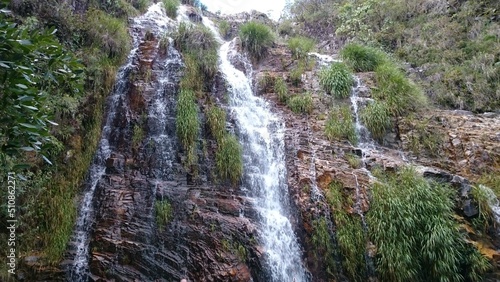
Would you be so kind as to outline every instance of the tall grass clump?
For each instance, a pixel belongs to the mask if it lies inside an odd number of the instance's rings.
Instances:
[[[177,135],[183,147],[187,152],[188,158],[187,164],[190,165],[194,161],[195,155],[195,142],[199,132],[198,106],[195,101],[195,93],[190,90],[182,89],[179,95],[177,104],[176,121],[176,129]]]
[[[331,182],[325,194],[326,199],[332,211],[337,231],[337,241],[340,248],[340,252],[342,256],[342,265],[344,270],[351,280],[352,281],[365,281],[365,260],[364,256],[365,252],[365,247],[367,239],[363,230],[361,219],[358,215],[348,213],[347,210],[352,208],[353,201],[344,193],[342,193],[342,184],[338,182]]]
[[[99,49],[103,53],[107,54],[109,59],[111,59],[114,64],[121,64],[127,55],[130,49],[130,37],[128,32],[126,23],[119,19],[113,17],[100,10],[92,9],[87,12],[87,20],[85,24],[85,36],[84,38],[86,45]]]
[[[265,53],[267,48],[271,47],[273,43],[274,39],[269,27],[261,23],[251,21],[241,26],[239,32],[239,36],[241,40],[243,46],[248,53],[254,58],[258,60],[263,57]]]
[[[171,220],[173,216],[173,212],[172,207],[169,201],[167,200],[160,200],[162,201],[157,201],[155,202],[155,206],[156,222],[158,226],[158,229],[162,230],[165,225]]]
[[[373,94],[374,98],[378,100],[384,101],[388,108],[394,116],[400,116],[416,110],[425,106],[427,102],[427,100],[419,86],[409,79],[406,76],[394,63],[386,63],[379,66],[375,69],[375,75],[377,84],[377,88]]]
[[[363,123],[370,132],[373,138],[381,140],[391,125],[391,115],[390,111],[386,105],[383,102],[375,101],[369,104],[361,110],[360,114],[360,118]]]
[[[354,71],[359,72],[363,72],[374,71],[378,66],[382,64],[388,60],[387,55],[381,51],[372,47],[370,47],[354,43],[346,45],[341,52],[341,56],[344,60]]]
[[[231,31],[231,26],[228,21],[224,20],[220,20],[218,23],[218,25],[219,31],[221,35],[224,39],[228,39],[229,36]]]
[[[212,79],[218,71],[218,56],[217,52],[218,44],[213,34],[207,27],[196,25],[189,25],[182,22],[179,26],[177,31],[174,35],[174,45],[185,55],[190,55],[195,61],[197,67],[204,76],[205,81]]]
[[[226,115],[225,111],[221,108],[216,106],[212,106],[207,109],[206,116],[207,120],[210,131],[213,137],[219,142],[222,140],[226,132],[226,127],[225,129],[226,121]]]
[[[319,78],[320,84],[327,93],[334,96],[336,98],[346,98],[350,96],[351,91],[354,81],[352,74],[344,63],[333,63],[327,68],[323,69],[320,73]]]
[[[167,16],[173,19],[175,19],[177,16],[177,11],[180,4],[181,3],[177,0],[163,0],[164,7],[166,12]]]
[[[353,117],[349,106],[342,106],[337,108],[333,108],[330,113],[329,117],[325,125],[325,129],[324,129],[326,137],[330,140],[338,139],[348,139],[351,143],[356,144],[358,140],[357,141],[357,136]]]
[[[375,262],[379,281],[462,281],[480,278],[481,274],[488,266],[477,250],[466,243],[453,218],[454,203],[452,199],[452,189],[437,183],[429,182],[415,172],[413,168],[404,168],[396,174],[383,178],[373,186],[373,201],[366,217],[372,242],[378,247]]]
[[[219,178],[228,180],[234,185],[236,185],[242,176],[243,170],[242,150],[241,146],[235,136],[230,134],[226,134],[218,144],[219,147],[216,153],[216,167]]]
[[[274,86],[274,91],[276,94],[278,98],[278,100],[282,103],[286,103],[289,98],[289,94],[287,85],[286,84],[286,83],[282,77],[279,77],[275,79]]]
[[[295,95],[290,98],[287,102],[288,107],[296,114],[303,113],[309,114],[312,113],[313,107],[313,102],[312,95],[309,93],[305,93],[303,94]]]
[[[312,222],[312,231],[311,242],[314,248],[314,253],[316,260],[325,262],[323,267],[326,267],[326,272],[333,277],[338,270],[336,266],[335,256],[334,255],[336,252],[333,240],[330,234],[328,223],[325,217],[320,217],[322,218],[317,219]]]
[[[306,37],[300,36],[295,36],[297,37],[293,37],[288,40],[288,46],[292,53],[292,57],[295,59],[303,59],[307,58],[309,52],[314,48],[315,42],[314,40]]]

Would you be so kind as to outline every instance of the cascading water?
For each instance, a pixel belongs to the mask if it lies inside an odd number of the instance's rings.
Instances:
[[[232,55],[231,42],[227,42],[221,45],[219,52],[220,69],[226,79],[230,94],[230,106],[231,114],[235,116],[240,142],[243,147],[244,177],[242,189],[246,190],[251,197],[255,198],[255,205],[261,219],[260,239],[265,249],[265,264],[268,268],[266,281],[293,281],[297,282],[308,280],[301,258],[301,251],[289,219],[287,218],[289,211],[284,154],[284,127],[278,117],[272,114],[267,103],[262,99],[253,95],[249,80],[244,73],[236,69],[229,60]]]
[[[91,230],[93,221],[95,217],[93,207],[94,197],[95,191],[99,181],[105,173],[106,168],[105,164],[117,144],[112,144],[112,136],[117,134],[123,128],[117,127],[115,122],[117,118],[126,118],[128,123],[129,116],[122,117],[117,115],[119,112],[124,113],[128,113],[129,105],[125,95],[127,92],[128,80],[128,76],[133,67],[133,61],[137,53],[141,37],[145,30],[156,31],[165,30],[169,25],[164,12],[159,4],[155,4],[148,9],[147,13],[134,19],[131,28],[133,46],[125,64],[119,70],[114,88],[106,103],[107,114],[102,131],[101,138],[87,177],[86,184],[80,207],[73,237],[74,249],[74,255],[73,262],[68,272],[68,279],[71,281],[87,281],[89,273],[88,265],[89,257],[89,237]]]

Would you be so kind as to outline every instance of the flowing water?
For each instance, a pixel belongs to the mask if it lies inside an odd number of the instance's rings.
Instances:
[[[159,34],[170,26],[170,21],[166,17],[159,3],[150,7],[148,11],[143,15],[134,19],[131,28],[133,46],[125,64],[119,69],[113,90],[106,103],[106,117],[102,131],[99,144],[88,174],[82,199],[79,210],[72,241],[74,245],[74,254],[73,263],[68,271],[68,279],[71,281],[87,281],[89,273],[89,237],[91,230],[93,221],[95,217],[93,208],[94,196],[97,184],[105,173],[105,163],[115,148],[115,145],[111,140],[124,129],[115,125],[117,119],[125,119],[127,124],[131,121],[129,115],[122,116],[118,116],[118,113],[129,113],[128,99],[125,96],[128,90],[128,77],[133,67],[134,59],[137,53],[140,40],[146,30]],[[155,138],[161,140],[161,134]]]
[[[244,176],[242,188],[253,198],[261,219],[260,239],[265,249],[265,263],[268,272],[266,280],[279,282],[288,281],[292,282],[307,281],[307,276],[301,260],[301,250],[289,219],[288,188],[286,182],[286,174],[284,144],[284,127],[282,121],[270,111],[269,105],[261,98],[254,96],[249,78],[231,64],[230,57],[238,54],[231,47],[231,41],[222,44],[219,51],[220,69],[226,80],[230,96],[230,112],[236,119],[239,140],[243,148]]]

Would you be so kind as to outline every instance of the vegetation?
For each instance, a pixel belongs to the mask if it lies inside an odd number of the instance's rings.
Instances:
[[[354,81],[352,74],[346,66],[342,63],[332,63],[329,67],[322,70],[319,75],[320,84],[327,93],[332,95],[336,98],[346,98],[350,96],[351,91]]]
[[[498,200],[497,197],[492,190],[485,186],[480,184],[476,186],[472,186],[471,194],[478,209],[479,213],[478,217],[473,219],[473,223],[475,228],[485,234],[490,226],[490,220],[492,219],[493,213],[491,206],[495,204]]]
[[[309,114],[312,113],[313,107],[313,102],[312,95],[309,93],[303,93],[305,94],[300,94],[292,96],[287,102],[288,107],[295,113],[305,113]]]
[[[414,124],[411,132],[407,135],[409,140],[409,148],[413,153],[418,154],[427,154],[431,156],[440,156],[442,152],[443,137],[439,130],[430,126],[429,127],[430,118],[420,118],[420,120],[416,120],[410,116],[406,120],[413,124]]]
[[[365,233],[362,228],[362,223],[360,218],[358,215],[346,213],[349,208],[352,208],[353,201],[344,193],[342,193],[342,184],[338,182],[330,182],[329,188],[325,194],[327,202],[332,210],[337,230],[337,239],[342,257],[342,265],[344,270],[352,281],[362,281],[366,280],[366,275],[365,270],[366,268],[364,255],[367,238],[365,238]]]
[[[172,207],[169,201],[167,200],[161,200],[155,202],[155,206],[156,222],[157,225],[159,230],[162,230],[165,225],[171,220],[173,216],[173,212]]]
[[[198,105],[196,104],[194,91],[182,89],[180,92],[177,103],[176,124],[176,130],[179,140],[187,154],[188,157],[186,165],[188,166],[194,163],[196,158],[195,151],[196,140],[199,132]]]
[[[332,238],[330,235],[329,227],[326,218],[322,217],[317,219],[312,222],[312,227],[313,233],[311,237],[311,241],[315,249],[316,260],[325,262],[325,265],[321,266],[326,268],[325,271],[332,276],[339,271],[338,270],[336,264],[334,255],[336,251],[334,245]]]
[[[500,50],[500,38],[497,32],[500,26],[496,15],[500,9],[500,2],[492,0],[476,1],[470,0],[445,2],[424,0],[405,0],[394,2],[383,0],[367,0],[355,1],[347,0],[335,1],[297,0],[291,6],[292,19],[301,24],[305,34],[324,40],[332,26],[339,39],[347,41],[357,41],[389,51],[403,61],[410,63],[412,67],[420,68],[421,82],[429,95],[434,101],[445,107],[465,109],[476,111],[493,111],[500,107],[500,75],[498,61]]]
[[[303,59],[307,58],[309,52],[314,48],[315,42],[314,40],[306,37],[300,36],[295,36],[297,37],[293,37],[288,40],[288,46],[292,53],[292,57],[295,59]]]
[[[288,88],[283,78],[281,77],[279,77],[275,79],[274,86],[274,92],[275,92],[277,96],[279,101],[282,103],[286,103],[289,98]]]
[[[216,153],[216,165],[217,173],[220,179],[227,179],[231,181],[234,185],[240,181],[243,171],[242,150],[241,146],[235,136],[228,134],[226,134],[223,139],[219,143],[219,147]]]
[[[231,31],[231,27],[228,21],[224,20],[220,20],[218,23],[219,32],[223,39],[228,39],[228,35],[229,36]]]
[[[346,106],[342,106],[337,108],[333,108],[330,113],[329,117],[325,125],[325,135],[329,140],[340,139],[344,138],[355,144],[358,142],[357,137],[356,130],[350,107]]]
[[[352,69],[356,72],[366,72],[373,71],[380,65],[387,61],[386,55],[381,51],[375,48],[370,47],[354,43],[346,45],[341,52],[341,56]]]
[[[252,21],[241,25],[239,32],[239,36],[246,51],[254,58],[258,60],[262,58],[265,55],[266,49],[270,47],[273,43],[274,39],[272,34],[269,28],[264,24]]]
[[[360,168],[361,168],[362,164],[362,160],[356,155],[351,153],[347,153],[345,156],[350,166],[355,169]]]
[[[384,101],[392,115],[397,116],[405,115],[411,111],[415,111],[425,106],[427,101],[420,87],[407,78],[403,72],[393,63],[386,63],[377,67],[375,71],[377,87],[373,94],[374,98],[380,101]]]
[[[224,110],[223,109],[216,106],[210,106],[206,112],[207,120],[212,136],[219,142],[222,141],[226,133],[226,114]]]
[[[487,259],[481,256],[477,250],[466,243],[453,218],[453,212],[454,204],[451,197],[451,189],[436,183],[427,182],[423,177],[418,176],[412,168],[406,168],[394,175],[390,175],[374,185],[372,206],[366,217],[370,231],[371,240],[378,246],[376,261],[376,266],[379,279],[385,281],[462,281],[469,279],[476,281],[488,266]]]
[[[497,197],[500,195],[500,174],[498,173],[491,172],[489,173],[485,173],[478,179],[478,183],[488,187],[493,190]]]
[[[177,11],[180,4],[178,0],[163,0],[164,7],[166,12],[167,16],[173,19],[175,19],[177,16]]]
[[[189,25],[182,22],[174,36],[174,41],[175,47],[179,49],[186,57],[190,57],[190,66],[187,66],[188,71],[198,74],[191,77],[193,80],[209,82],[214,77],[218,70],[218,56],[217,52],[218,44],[210,30],[206,27],[199,25]]]
[[[373,138],[381,140],[391,125],[391,116],[389,108],[383,102],[375,101],[367,105],[360,113],[360,118],[363,123],[366,127],[371,133]]]

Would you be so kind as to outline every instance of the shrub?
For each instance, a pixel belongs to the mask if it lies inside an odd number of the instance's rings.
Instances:
[[[334,63],[330,65],[330,67],[326,68],[321,71],[319,76],[320,84],[327,93],[332,95],[337,98],[344,98],[349,97],[351,92],[354,81],[352,74],[346,66],[342,63]]]
[[[230,134],[226,134],[219,143],[219,146],[216,153],[216,167],[218,176],[222,179],[229,180],[233,185],[237,184],[241,177],[243,172],[242,149],[236,137]]]
[[[357,136],[353,117],[349,106],[343,106],[339,108],[334,108],[330,113],[329,117],[325,125],[325,133],[326,137],[330,140],[339,139],[345,138],[351,142],[351,143],[356,144],[358,140]]]
[[[194,161],[195,143],[199,130],[198,107],[195,101],[195,96],[194,91],[182,89],[179,95],[177,104],[176,123],[176,127],[177,135],[183,147],[187,152],[188,156],[188,165]]]
[[[168,200],[160,200],[162,201],[157,201],[155,202],[155,206],[156,222],[160,230],[171,220],[173,216],[173,212],[172,207]]]
[[[360,113],[360,118],[363,123],[371,133],[375,139],[382,139],[388,129],[391,125],[391,119],[389,110],[387,106],[382,102],[374,101],[366,106]]]
[[[432,182],[428,182],[411,168],[405,168],[397,174],[388,176],[373,185],[373,201],[366,217],[372,242],[378,247],[376,261],[375,260],[379,281],[464,281],[463,273],[472,279],[469,269],[474,269],[475,280],[479,277],[485,268],[484,261],[478,251],[467,245],[453,218],[454,203],[452,199],[452,189]]]
[[[240,27],[239,35],[243,46],[248,53],[254,58],[258,60],[263,57],[267,48],[273,44],[273,36],[270,30],[266,25],[252,21],[244,24]]]
[[[207,120],[212,136],[218,141],[216,142],[221,142],[223,138],[226,131],[226,114],[224,110],[223,109],[216,106],[212,106],[207,110],[206,117],[207,115]]]
[[[426,98],[420,88],[416,84],[406,77],[404,73],[393,63],[386,63],[377,67],[375,71],[376,80],[377,84],[377,88],[373,95],[375,99],[384,101],[391,113],[395,116],[404,115],[411,111],[414,111],[426,105]]]
[[[306,37],[301,36],[297,36],[297,37],[290,38],[288,41],[288,46],[292,53],[292,57],[295,59],[303,59],[307,58],[308,54],[313,48],[315,44],[314,40]]]
[[[278,98],[278,99],[281,103],[285,103],[288,99],[288,88],[283,78],[281,77],[279,77],[275,79],[274,90]]]
[[[374,71],[376,67],[384,63],[387,59],[385,54],[381,51],[377,49],[359,44],[352,43],[347,45],[343,48],[341,52],[341,56],[349,66],[353,68],[353,70],[357,72],[361,72]]]
[[[292,96],[288,101],[287,104],[290,109],[295,113],[305,113],[309,114],[312,113],[313,107],[313,102],[312,95],[309,93],[304,93],[306,94]]]
[[[173,19],[175,19],[177,16],[177,10],[180,4],[178,0],[163,0],[164,7],[166,11],[167,16]]]

